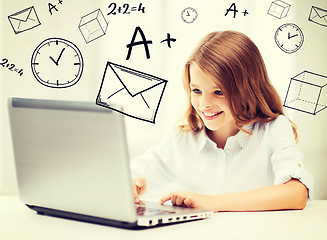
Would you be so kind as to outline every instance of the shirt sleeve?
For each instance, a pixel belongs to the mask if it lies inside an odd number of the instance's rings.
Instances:
[[[169,167],[169,157],[167,154],[167,149],[170,149],[173,141],[173,136],[171,135],[166,137],[157,145],[152,146],[148,148],[145,152],[131,161],[131,177],[133,178],[140,177],[144,177],[146,181],[148,186],[150,185],[161,186],[168,182],[172,182],[175,178],[174,174],[172,172]]]
[[[303,159],[304,157],[302,153],[296,144],[291,124],[288,119],[284,116],[279,116],[270,126],[271,157],[272,168],[275,176],[274,181],[274,185],[285,183],[293,178],[293,179],[297,179],[301,182],[307,187],[308,191],[308,198],[312,198],[313,190],[313,179],[311,175],[304,167]]]

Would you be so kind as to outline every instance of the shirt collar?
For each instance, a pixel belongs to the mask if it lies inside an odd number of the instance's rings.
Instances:
[[[213,146],[211,147],[216,147],[216,145],[208,136],[205,130],[206,129],[204,129],[199,132],[196,135],[198,142],[198,150],[201,151],[205,148],[206,145]],[[240,144],[241,148],[243,148],[245,144],[249,141],[251,135],[250,135],[247,133],[240,130],[237,134],[228,138],[227,140],[232,138],[235,140]],[[254,128],[254,124],[250,124],[242,127],[243,129],[247,131],[252,132]]]
[[[244,146],[249,140],[251,136],[247,133],[240,130],[234,137],[235,137],[235,140],[237,140],[242,148],[244,147]],[[247,131],[251,133],[253,132],[254,127],[254,123],[252,124],[246,125],[245,124],[242,128]]]
[[[198,150],[200,151],[204,149],[207,144],[214,144],[211,140],[207,135],[205,129],[204,129],[199,132],[198,132],[196,136],[198,141]]]

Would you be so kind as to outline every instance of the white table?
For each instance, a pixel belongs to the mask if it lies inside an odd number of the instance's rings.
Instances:
[[[34,212],[30,210],[15,196],[0,196],[0,240],[50,240],[55,239],[62,240],[66,239],[75,240],[93,240],[110,239],[114,240],[121,239],[140,239],[145,240],[149,239],[153,240],[190,239],[204,240],[209,239],[220,239],[224,240],[231,239],[244,240],[242,239],[279,240],[283,239],[292,240],[327,240],[327,200],[318,200],[309,202],[304,210],[296,211],[247,212],[226,212],[216,213],[209,219],[186,223],[142,230],[128,230],[58,218],[38,215]]]

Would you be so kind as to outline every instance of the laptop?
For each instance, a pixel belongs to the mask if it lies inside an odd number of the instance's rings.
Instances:
[[[40,214],[124,228],[137,229],[207,218],[213,213],[210,211],[166,205],[160,205],[159,203],[143,202],[135,205],[130,174],[128,149],[123,114],[98,106],[94,103],[18,98],[10,98],[8,107],[10,120],[18,188],[20,200],[28,207]]]

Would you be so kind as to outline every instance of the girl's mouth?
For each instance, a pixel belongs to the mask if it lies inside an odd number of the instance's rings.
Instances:
[[[211,120],[215,119],[222,113],[224,112],[222,111],[218,112],[212,112],[208,113],[202,112],[202,114],[206,120]]]

